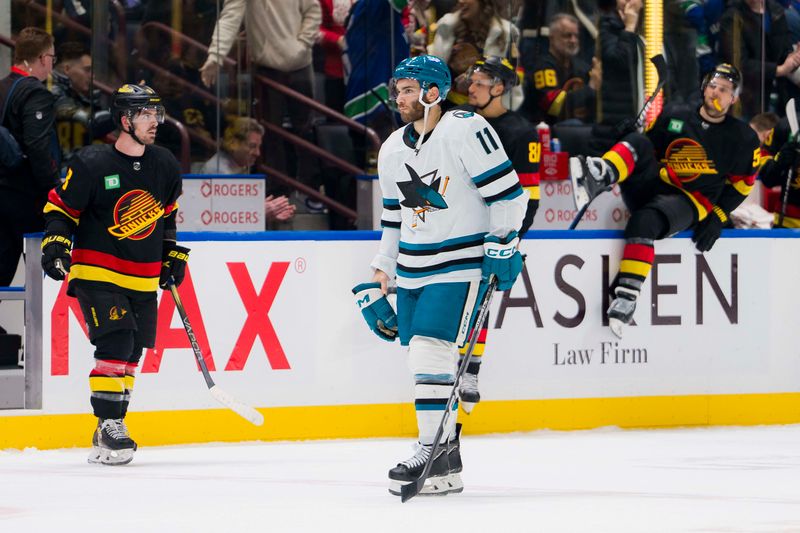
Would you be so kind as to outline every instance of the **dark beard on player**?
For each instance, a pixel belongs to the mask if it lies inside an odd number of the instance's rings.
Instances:
[[[411,123],[423,118],[424,114],[424,109],[423,105],[416,101],[411,104],[410,109],[406,109],[405,111],[400,111],[401,119],[406,123]]]

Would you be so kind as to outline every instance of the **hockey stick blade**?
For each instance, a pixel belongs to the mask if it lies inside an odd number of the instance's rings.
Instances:
[[[657,54],[649,59],[656,69],[657,75],[657,84],[653,92],[648,98],[639,112],[636,116],[635,123],[637,128],[643,127],[647,112],[651,104],[655,99],[668,81],[668,66],[663,54]],[[569,230],[574,230],[588,209],[591,203],[594,199],[588,201],[585,205],[580,206],[576,215],[568,227]],[[573,178],[573,188],[576,182]]]
[[[216,401],[228,408],[249,422],[257,426],[263,425],[264,421],[263,415],[254,408],[237,401],[227,392],[215,385],[208,390]]]
[[[657,84],[651,95],[650,95],[637,115],[635,123],[636,123],[637,127],[642,127],[646,118],[646,114],[651,104],[657,97],[659,93],[667,82],[668,78],[668,69],[666,61],[662,54],[659,54],[650,58],[651,63],[654,65],[657,75]]]
[[[218,387],[213,380],[207,367],[200,347],[177,290],[177,288],[174,283],[169,283],[168,285],[191,346],[193,353],[202,373],[212,397],[221,404],[233,411],[251,423],[258,426],[263,425],[264,421],[263,415],[253,408],[235,400],[232,396]]]
[[[785,110],[790,129],[792,135],[796,134],[800,128],[798,125],[798,120],[796,112],[795,100],[796,99],[792,98],[787,102]]]
[[[795,175],[795,169],[793,165],[788,169],[786,181],[783,191],[779,216],[777,226],[782,228],[784,220],[788,201],[788,193]],[[786,104],[785,111],[791,134],[790,140],[795,140],[799,127],[795,104],[795,99],[791,98]]]
[[[652,62],[656,69],[658,77],[658,85],[663,86],[666,82],[668,78],[668,68],[666,60],[663,54],[658,54],[650,58],[651,63]]]
[[[440,442],[444,433],[444,428],[448,424],[455,402],[459,381],[466,371],[482,327],[486,319],[491,301],[498,284],[497,278],[492,276],[483,299],[479,308],[477,317],[472,329],[466,353],[460,360],[454,380],[454,384],[449,395],[442,418],[434,438],[430,456],[426,462],[423,471],[417,479],[400,487],[402,504],[406,502],[420,493],[424,486],[437,453],[442,444]]]

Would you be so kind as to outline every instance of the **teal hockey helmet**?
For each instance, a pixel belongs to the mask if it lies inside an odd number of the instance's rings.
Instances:
[[[423,94],[427,92],[432,86],[436,86],[439,90],[441,99],[446,98],[452,84],[449,68],[444,60],[436,56],[430,55],[421,55],[405,59],[394,69],[393,82],[402,79],[413,79],[419,82]]]

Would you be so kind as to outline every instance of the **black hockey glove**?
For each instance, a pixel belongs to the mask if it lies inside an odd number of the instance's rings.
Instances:
[[[182,283],[185,275],[185,271],[190,249],[179,246],[172,242],[165,242],[162,257],[162,265],[160,274],[159,285],[162,289],[167,289],[170,281],[177,287]]]
[[[696,246],[697,250],[704,252],[709,251],[713,246],[721,234],[722,229],[728,221],[728,217],[722,209],[715,205],[713,211],[709,212],[706,218],[696,225],[692,239]]]
[[[43,269],[48,276],[55,280],[59,281],[64,280],[71,267],[71,254],[72,242],[66,235],[54,233],[46,233],[41,243],[42,254],[41,263]]]
[[[630,133],[634,133],[638,131],[636,125],[636,119],[631,117],[623,119],[614,126],[614,134],[616,139],[621,139]]]
[[[800,144],[797,139],[790,138],[779,150],[774,159],[776,167],[778,171],[785,171],[797,165],[798,160],[798,150],[800,150]]]

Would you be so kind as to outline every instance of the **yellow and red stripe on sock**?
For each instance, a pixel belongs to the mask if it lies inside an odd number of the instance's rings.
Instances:
[[[633,171],[636,160],[635,154],[632,148],[628,143],[623,142],[616,144],[607,152],[603,155],[603,159],[609,162],[614,170],[616,171],[617,177],[616,181],[621,182],[625,180]]]
[[[98,392],[105,393],[112,393],[122,395],[125,391],[126,386],[125,381],[125,374],[126,362],[124,361],[107,359],[96,359],[94,368],[90,371],[89,380],[90,390],[94,393]]]
[[[620,277],[632,277],[644,281],[649,274],[654,260],[654,247],[652,244],[634,243],[626,243],[623,252],[623,257],[620,266]]]

